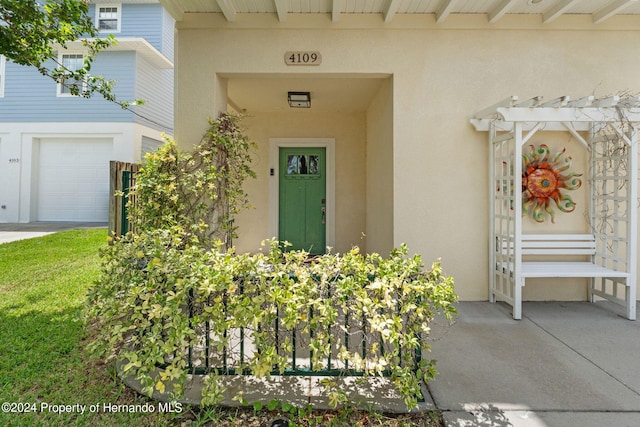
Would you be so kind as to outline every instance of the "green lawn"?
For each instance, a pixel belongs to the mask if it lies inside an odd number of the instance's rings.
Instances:
[[[421,414],[396,418],[349,409],[329,412],[316,412],[296,416],[281,410],[269,410],[206,408],[183,406],[180,414],[158,413],[158,403],[132,392],[118,380],[112,366],[92,361],[84,349],[90,340],[81,315],[87,289],[99,275],[99,248],[106,244],[107,231],[102,229],[68,231],[37,238],[0,245],[0,404],[4,404],[0,413],[0,426],[216,426],[269,426],[275,417],[292,418],[291,426],[419,426],[440,425],[437,414]],[[155,407],[155,413],[105,412],[104,405],[145,405]],[[62,409],[72,412],[58,413]]]
[[[99,272],[98,248],[106,244],[107,230],[94,229],[71,231],[0,245],[0,403],[16,403],[9,410],[37,410],[29,413],[6,412],[6,404],[0,413],[0,425],[32,426],[49,425],[97,425],[104,426],[168,424],[171,417],[165,414],[148,417],[144,414],[89,413],[89,405],[108,403],[123,404],[142,403],[146,401],[128,390],[116,380],[112,370],[89,360],[83,348],[87,339],[85,327],[80,318],[87,287],[96,279]],[[88,405],[84,415],[76,413],[59,414],[51,411],[58,409],[52,405]]]

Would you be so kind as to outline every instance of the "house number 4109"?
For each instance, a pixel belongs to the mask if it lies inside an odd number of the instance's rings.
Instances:
[[[319,51],[289,51],[285,53],[284,58],[286,65],[320,65],[322,61],[322,57]]]

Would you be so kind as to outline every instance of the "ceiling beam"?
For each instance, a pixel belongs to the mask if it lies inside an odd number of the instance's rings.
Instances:
[[[386,9],[384,11],[384,22],[386,23],[391,22],[399,7],[401,2],[400,0],[389,0],[389,4],[388,2]]]
[[[436,12],[436,22],[439,23],[443,22],[449,15],[456,4],[458,0],[444,0],[440,5]]]
[[[494,10],[489,13],[489,23],[494,23],[498,21],[503,15],[507,13],[510,8],[518,1],[516,0],[502,0]]]
[[[232,0],[217,0],[217,3],[224,15],[228,22],[234,22],[235,20],[236,11],[231,1]]]
[[[336,22],[340,20],[340,15],[344,7],[344,4],[345,0],[333,0],[332,5],[332,22]]]
[[[572,6],[581,1],[582,0],[563,0],[545,12],[543,14],[543,23],[549,23],[559,17],[571,8]]]
[[[287,4],[286,0],[274,0],[276,10],[278,18],[279,21],[282,22],[286,21],[288,12],[287,9]]]
[[[594,24],[598,24],[611,17],[621,11],[628,6],[638,1],[636,0],[617,0],[612,2],[606,6],[602,9],[598,11],[593,14],[593,20]]]

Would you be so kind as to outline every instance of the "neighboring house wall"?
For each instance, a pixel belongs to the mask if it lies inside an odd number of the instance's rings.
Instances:
[[[141,161],[146,154],[155,151],[163,145],[164,141],[159,140],[144,136],[143,136],[141,140]]]
[[[0,99],[0,183],[0,222],[63,221],[108,221],[109,160],[139,162],[145,152],[160,144],[163,132],[173,133],[173,72],[171,60],[173,56],[173,21],[158,3],[129,3],[125,0],[120,4],[110,3],[103,5],[119,7],[120,25],[115,35],[121,42],[112,49],[99,52],[90,72],[116,82],[114,92],[119,101],[145,100],[144,105],[125,109],[96,95],[88,99],[66,94],[61,96],[57,83],[39,74],[37,70],[7,62],[0,61]],[[74,41],[64,53],[82,53],[81,43]],[[95,17],[95,5],[91,5],[90,15]]]
[[[93,1],[89,8],[89,16],[94,17],[95,22],[96,8],[103,6],[118,6],[121,10],[121,18],[120,31],[112,34],[117,38],[142,37],[171,61],[173,61],[174,51],[174,20],[164,9],[160,4],[144,3],[124,3],[116,4]],[[110,34],[106,30],[103,35]]]
[[[160,50],[170,61],[174,62],[174,43],[175,25],[175,21],[173,18],[166,10],[162,9],[162,47]]]
[[[178,25],[176,68],[177,83],[176,140],[187,147],[205,131],[207,118],[226,108],[226,87],[248,76],[264,76],[265,87],[275,79],[330,79],[340,76],[364,78],[373,73],[392,76],[367,108],[365,117],[348,124],[338,111],[334,120],[327,120],[327,113],[316,113],[312,94],[312,109],[301,115],[293,111],[277,114],[247,110],[247,131],[258,143],[257,164],[258,180],[249,184],[256,211],[243,214],[238,219],[242,249],[256,251],[261,240],[270,236],[258,218],[269,214],[264,201],[268,179],[268,158],[264,146],[272,137],[336,137],[336,149],[356,157],[337,156],[336,162],[366,162],[367,171],[338,178],[336,191],[354,195],[353,203],[336,201],[336,250],[343,251],[356,241],[354,229],[339,229],[341,220],[367,235],[364,249],[381,251],[405,242],[411,251],[422,254],[426,263],[441,257],[444,270],[455,277],[457,291],[464,300],[486,300],[488,293],[488,267],[489,191],[487,134],[476,132],[468,121],[476,112],[513,94],[524,99],[541,94],[548,98],[567,94],[575,98],[593,94],[604,96],[622,91],[640,94],[640,44],[634,42],[640,35],[637,18],[616,17],[594,26],[590,17],[568,17],[562,23],[543,25],[538,17],[508,16],[496,24],[489,24],[484,17],[451,17],[443,25],[413,17],[396,16],[392,24],[383,24],[379,17],[348,17],[336,24],[323,17],[305,17],[303,26],[295,19],[279,22],[249,16],[230,24],[220,17],[191,15]],[[575,213],[558,215],[555,223],[535,227],[542,232],[589,232],[589,225],[584,217],[587,168],[586,155],[567,133],[557,134],[539,133],[530,143],[548,143],[554,153],[565,145],[574,159],[573,169],[584,174],[584,186],[572,196],[581,204]],[[583,280],[557,287],[550,283],[525,287],[525,299],[559,299],[576,300],[587,298]],[[313,67],[288,67],[282,59],[285,51],[310,50],[322,52],[322,65]],[[363,134],[364,141],[344,138],[349,133]],[[304,90],[303,83],[290,90]]]
[[[5,79],[5,74],[6,60],[4,56],[5,55],[0,55],[0,98],[5,96],[4,95]]]
[[[162,39],[163,27],[162,23],[163,9],[160,4],[127,4],[126,2],[118,3],[93,1],[89,6],[89,16],[93,18],[94,22],[97,22],[96,9],[100,7],[116,7],[120,9],[120,13],[121,21],[119,27],[119,31],[111,31],[109,30],[101,31],[101,35],[113,34],[116,38],[137,37],[143,37],[157,49],[162,51]]]
[[[174,76],[173,69],[160,69],[156,67],[148,61],[143,56],[138,56],[134,69],[136,77],[135,94],[135,98],[143,100],[145,104],[133,108],[137,114],[133,116],[135,122],[158,129],[164,132],[171,134],[173,130],[173,82]]]
[[[0,186],[0,222],[23,222],[59,220],[64,221],[107,221],[108,199],[104,198],[108,183],[109,160],[117,159],[122,161],[139,162],[143,151],[142,141],[161,141],[161,136],[157,130],[131,123],[97,122],[31,122],[26,126],[22,123],[5,123],[0,126],[0,177],[4,177],[7,184]]]
[[[5,96],[0,105],[0,122],[32,122],[36,121],[51,122],[63,122],[67,121],[82,122],[104,121],[117,122],[129,122],[133,120],[133,116],[131,112],[124,110],[105,100],[99,94],[89,99],[71,96],[59,96],[56,83],[50,79],[44,77],[35,69],[19,65],[9,61],[6,66],[6,77]],[[130,100],[135,99],[135,80],[136,58],[135,52],[102,52],[96,60],[91,71],[97,75],[108,76],[109,79],[117,81],[115,92],[119,99]]]

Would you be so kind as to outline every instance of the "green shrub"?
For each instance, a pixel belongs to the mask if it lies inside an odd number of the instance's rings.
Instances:
[[[229,247],[236,230],[232,220],[234,215],[249,206],[247,195],[243,189],[243,184],[246,178],[257,176],[250,166],[251,162],[250,152],[256,146],[241,131],[238,117],[223,113],[217,120],[209,120],[209,127],[199,144],[190,152],[180,152],[171,138],[159,150],[146,154],[143,168],[136,174],[136,183],[129,198],[136,203],[130,203],[130,218],[138,234],[157,229],[182,228],[189,243],[196,243],[211,249],[217,240]]]
[[[267,252],[253,255],[205,249],[198,245],[184,245],[184,231],[179,228],[150,230],[138,236],[129,235],[103,250],[103,271],[100,279],[89,291],[88,315],[96,320],[98,338],[92,348],[102,356],[124,362],[124,373],[135,377],[143,383],[145,392],[163,391],[170,382],[178,399],[188,372],[194,372],[200,355],[195,350],[189,366],[188,348],[200,346],[205,335],[209,337],[210,358],[221,358],[239,350],[229,331],[242,328],[257,348],[241,362],[236,357],[228,363],[237,372],[266,377],[274,373],[283,373],[289,366],[293,345],[290,332],[296,330],[311,351],[312,370],[323,370],[328,354],[366,376],[389,375],[410,408],[420,396],[421,380],[428,381],[436,375],[433,360],[415,357],[417,350],[430,348],[426,342],[434,316],[440,312],[450,319],[455,314],[453,279],[443,275],[438,262],[426,272],[419,256],[408,256],[406,246],[393,250],[387,259],[375,254],[362,255],[356,248],[346,254],[326,254],[309,263],[307,253],[299,251],[283,252],[278,242],[271,242]],[[210,370],[203,396],[203,403],[218,403],[222,394],[218,374],[224,374],[220,365],[218,370]],[[344,342],[349,335],[355,340],[353,324],[344,319],[356,320],[375,341],[369,340],[365,357],[351,344]],[[340,403],[340,393],[332,393],[332,404]],[[157,365],[165,368],[158,376],[153,373]]]

